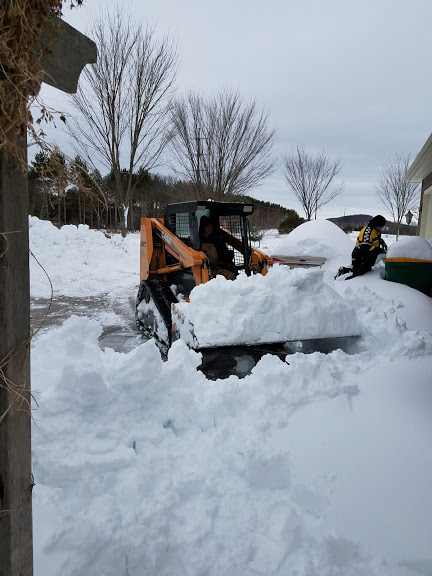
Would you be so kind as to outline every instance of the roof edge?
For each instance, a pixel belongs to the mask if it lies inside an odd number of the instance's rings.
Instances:
[[[408,182],[420,182],[432,172],[432,132],[431,134],[418,154],[411,165],[406,173],[405,178]]]

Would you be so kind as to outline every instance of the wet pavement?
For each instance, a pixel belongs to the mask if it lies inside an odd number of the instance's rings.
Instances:
[[[31,326],[42,333],[54,327],[60,326],[72,315],[83,316],[99,320],[104,328],[98,342],[102,350],[107,347],[119,352],[126,353],[134,349],[145,341],[145,337],[139,332],[135,324],[135,298],[118,299],[103,295],[94,297],[74,298],[62,296],[51,300],[37,298],[31,300]],[[275,355],[289,364],[289,355],[298,352],[309,354],[315,352],[329,353],[334,350],[340,349],[349,354],[359,352],[359,337],[346,337],[344,338],[331,338],[289,342],[281,344],[250,346],[236,346],[220,348],[200,349],[203,359],[199,369],[211,380],[228,377],[233,374],[241,378],[249,374],[260,359],[267,354]]]
[[[139,346],[143,341],[142,335],[136,327],[134,314],[135,304],[135,299],[123,300],[114,300],[104,295],[95,297],[83,297],[83,298],[60,296],[50,300],[38,298],[31,300],[31,326],[33,330],[45,331],[51,328],[60,326],[73,315],[82,316],[99,320],[104,327],[98,343],[102,349],[109,347],[118,352],[127,352]]]

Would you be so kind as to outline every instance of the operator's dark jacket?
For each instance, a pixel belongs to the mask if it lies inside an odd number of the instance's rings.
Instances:
[[[218,260],[222,262],[232,262],[232,256],[225,243],[221,236],[216,232],[216,227],[212,220],[206,216],[202,216],[200,224],[200,243],[209,243],[214,245],[217,251],[218,256]],[[203,231],[208,223],[211,223],[213,226],[213,233],[208,237],[203,236]]]

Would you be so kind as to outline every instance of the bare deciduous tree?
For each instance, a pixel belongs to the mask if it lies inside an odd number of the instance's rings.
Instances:
[[[139,166],[143,173],[155,166],[168,139],[169,106],[167,102],[173,91],[177,67],[177,50],[175,44],[167,37],[157,40],[154,28],[143,28],[133,20],[131,15],[124,15],[124,10],[119,8],[97,21],[89,33],[98,45],[98,63],[84,70],[77,94],[71,97],[72,103],[79,113],[69,124],[69,131],[75,141],[75,149],[91,166],[95,167],[95,157],[107,166],[114,176],[117,197],[122,209],[119,215],[122,233],[126,233],[127,213],[134,184],[133,173]],[[129,172],[126,184],[121,176],[122,167]]]
[[[410,154],[405,155],[395,154],[393,158],[389,159],[382,167],[378,179],[378,183],[375,188],[378,196],[382,203],[392,215],[394,221],[397,227],[397,238],[399,235],[400,225],[405,214],[411,209],[415,211],[419,198],[419,187],[418,183],[407,182],[405,176],[411,163],[411,158]]]
[[[317,155],[313,156],[306,152],[304,148],[297,146],[294,150],[283,156],[284,170],[284,174],[289,187],[292,192],[304,209],[306,218],[309,222],[314,214],[315,218],[319,209],[323,206],[327,204],[343,191],[343,183],[335,184],[334,180],[342,168],[342,163],[340,158],[333,160],[323,151]]]
[[[215,198],[221,198],[227,193],[240,194],[260,184],[274,169],[274,163],[270,157],[274,138],[274,131],[268,127],[268,115],[258,111],[255,100],[245,105],[238,93],[224,91],[208,100],[191,92],[186,98],[176,101],[171,108],[172,132],[171,148],[176,162],[174,169],[181,177],[193,182],[198,194],[206,193]]]

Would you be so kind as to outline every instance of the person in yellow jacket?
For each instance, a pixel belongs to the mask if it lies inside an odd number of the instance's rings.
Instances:
[[[335,277],[335,279],[339,276],[352,272],[352,274],[344,279],[347,280],[362,275],[371,270],[375,263],[378,255],[387,251],[387,246],[385,242],[381,237],[381,230],[386,222],[385,217],[378,215],[371,219],[367,225],[360,232],[357,239],[355,248],[352,253],[352,268],[341,267]]]
[[[370,271],[374,265],[379,254],[387,252],[387,245],[381,237],[381,231],[386,222],[385,218],[381,215],[377,215],[369,221],[369,222],[360,232],[357,239],[355,248],[352,253],[352,276],[349,276],[347,279],[358,276]]]

